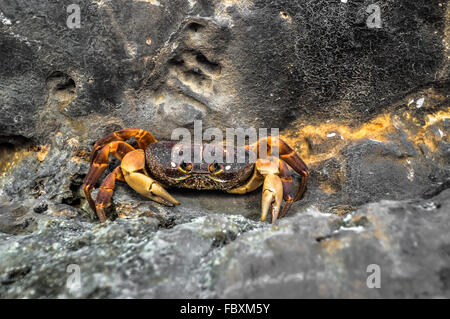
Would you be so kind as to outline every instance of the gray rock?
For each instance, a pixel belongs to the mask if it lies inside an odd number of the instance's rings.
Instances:
[[[41,141],[49,139],[57,130],[69,135],[82,136],[80,143],[84,147],[117,127],[137,126],[155,132],[158,138],[168,138],[173,129],[181,126],[190,127],[195,119],[203,119],[205,127],[284,127],[294,119],[319,120],[330,117],[363,120],[382,112],[405,95],[431,83],[436,83],[436,89],[445,92],[448,79],[448,60],[443,42],[446,8],[440,1],[418,0],[413,5],[408,1],[386,1],[380,6],[382,29],[370,28],[366,24],[369,15],[366,11],[373,1],[367,0],[349,3],[310,0],[296,1],[246,1],[241,3],[217,0],[205,2],[172,1],[79,1],[81,12],[80,29],[69,29],[66,24],[70,0],[54,2],[36,0],[25,3],[6,3],[0,8],[6,22],[0,25],[1,66],[0,71],[0,128],[3,135],[19,135]]]
[[[80,1],[81,29],[69,29],[66,24],[68,1],[40,1],[2,3],[0,10],[0,298],[177,297],[264,297],[273,298],[314,297],[450,297],[449,240],[450,135],[448,51],[448,9],[442,1],[385,1],[380,5],[382,28],[368,28],[366,8],[374,1],[235,1]],[[174,128],[185,127],[192,131],[194,120],[202,120],[203,128],[279,127],[282,136],[307,163],[312,171],[304,198],[293,205],[288,216],[272,224],[259,222],[261,190],[244,195],[178,190],[169,190],[182,204],[169,209],[140,196],[124,183],[117,183],[105,224],[99,224],[80,189],[89,167],[89,153],[95,140],[123,127],[139,127],[150,131],[159,139],[169,139]],[[377,264],[381,272],[381,288],[367,288],[368,265]],[[73,269],[80,269],[81,287],[71,286]],[[107,173],[120,163],[111,159]]]
[[[314,211],[310,211],[313,215],[303,214],[280,221],[276,231],[254,234],[248,233],[224,248],[219,257],[222,262],[214,269],[219,275],[215,288],[216,296],[228,298],[272,298],[276,296],[280,298],[370,298],[376,297],[391,298],[440,298],[449,296],[448,270],[449,256],[448,251],[450,238],[445,230],[450,223],[449,190],[427,201],[383,201],[364,206],[345,218],[337,220]],[[367,284],[373,271],[368,265],[375,265],[379,267],[381,276],[380,288],[369,288]]]
[[[61,217],[37,216],[33,228],[19,234],[2,234],[0,257],[1,282],[0,296],[10,298],[57,297],[61,298],[122,297],[148,298],[169,297],[287,298],[344,297],[354,298],[365,297],[450,297],[448,272],[450,239],[448,234],[450,205],[448,190],[429,200],[397,201],[383,201],[363,206],[355,212],[342,218],[322,213],[311,207],[293,216],[282,219],[273,225],[259,223],[238,215],[217,214],[200,210],[205,215],[197,217],[198,211],[192,212],[191,220],[169,227],[160,221],[165,215],[159,214],[117,220],[103,224],[94,224]],[[375,264],[381,268],[381,288],[368,288],[367,283],[369,275],[368,266]],[[70,264],[80,268],[81,287],[72,286]]]

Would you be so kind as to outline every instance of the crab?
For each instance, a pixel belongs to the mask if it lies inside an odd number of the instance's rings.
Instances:
[[[278,137],[268,137],[260,139],[256,143],[242,147],[240,151],[245,152],[247,157],[251,151],[257,160],[240,163],[236,160],[220,163],[216,161],[208,162],[203,158],[199,163],[186,162],[182,160],[174,163],[172,154],[174,147],[178,147],[179,141],[157,141],[151,133],[141,129],[126,128],[114,132],[96,141],[91,153],[90,168],[84,180],[83,189],[90,207],[95,211],[100,221],[105,223],[106,219],[105,209],[110,203],[114,190],[116,180],[126,183],[138,193],[154,201],[167,206],[171,206],[181,204],[165,189],[169,187],[186,188],[202,190],[220,190],[233,194],[245,194],[253,191],[262,185],[261,221],[264,222],[270,209],[272,216],[272,223],[284,216],[294,202],[300,199],[305,191],[310,169],[288,144]],[[101,183],[95,202],[92,198],[91,192],[107,168],[110,154],[120,160],[121,164],[112,170]],[[240,147],[223,145],[195,144],[190,147],[191,152],[198,151],[203,151],[208,147],[225,152],[233,151],[235,159]],[[301,180],[295,192],[293,179],[288,165],[301,176]],[[138,147],[131,146],[126,141],[134,137]],[[272,146],[278,147],[278,157],[272,156]],[[267,154],[261,157],[260,147],[267,147]],[[283,198],[286,202],[281,210]]]

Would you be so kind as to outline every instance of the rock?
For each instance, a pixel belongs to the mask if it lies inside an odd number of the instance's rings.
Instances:
[[[227,298],[271,298],[275,296],[282,298],[419,298],[447,298],[450,294],[448,279],[449,249],[450,237],[445,229],[449,226],[450,194],[448,190],[427,201],[383,201],[367,205],[343,219],[332,218],[313,210],[310,214],[297,215],[280,221],[276,231],[255,234],[247,233],[223,249],[218,258],[221,262],[213,269],[218,275],[215,287],[216,296]],[[367,282],[372,272],[367,270],[369,265],[379,266],[381,277],[381,288],[368,288]]]
[[[448,297],[450,284],[448,226],[450,171],[450,133],[448,35],[448,9],[442,1],[385,1],[380,5],[381,29],[366,24],[373,1],[345,2],[320,0],[276,1],[79,1],[81,12],[80,28],[71,29],[66,25],[68,0],[56,3],[41,0],[2,5],[0,18],[0,297],[59,297],[63,298],[116,297],[269,297]],[[244,195],[169,189],[182,205],[167,208],[138,195],[127,185],[118,181],[105,224],[100,224],[80,188],[89,169],[89,155],[94,142],[112,131],[131,126],[151,131],[157,139],[169,139],[175,128],[187,128],[192,134],[195,120],[201,120],[203,128],[280,128],[280,135],[304,160],[312,170],[304,197],[293,205],[288,215],[273,225],[259,222],[261,190]],[[381,288],[369,289],[366,284],[369,264],[381,267]],[[71,276],[79,268],[81,287],[73,286]],[[120,162],[112,158],[105,174],[111,172]]]
[[[241,216],[208,212],[198,217],[198,211],[185,210],[186,215],[192,213],[191,220],[167,227],[154,217],[144,216],[120,219],[102,224],[94,224],[60,217],[36,218],[36,226],[29,234],[14,235],[2,234],[0,257],[1,282],[0,293],[1,298],[25,297],[82,298],[122,298],[127,297],[144,298],[173,297],[188,298],[199,297],[252,298],[379,297],[397,298],[414,297],[450,297],[448,273],[450,238],[448,234],[450,203],[450,192],[447,190],[429,200],[383,201],[366,205],[344,218],[322,213],[313,208],[280,220],[275,225],[263,224]],[[370,274],[367,270],[369,265],[377,265],[381,272],[381,288],[368,288],[367,283]],[[80,271],[81,287],[71,286],[69,265],[76,265]]]
[[[70,29],[67,25],[69,2],[34,1],[21,4],[4,4],[2,14],[10,23],[1,23],[0,124],[2,135],[18,135],[38,141],[47,141],[56,130],[71,136],[81,136],[80,143],[85,147],[107,133],[120,127],[136,126],[152,131],[160,138],[169,138],[173,129],[181,126],[190,128],[196,119],[201,119],[206,127],[284,127],[294,119],[315,120],[332,117],[360,121],[381,113],[408,93],[430,83],[436,83],[435,88],[445,94],[448,78],[448,60],[443,42],[447,8],[439,1],[419,0],[413,5],[406,1],[387,0],[380,8],[381,28],[367,27],[369,0],[349,3],[309,0],[295,2],[258,0],[241,3],[218,0],[206,2],[162,1],[158,4],[146,1],[114,1],[80,1],[80,28]]]
[[[142,216],[138,218],[120,219],[100,225],[54,217],[48,218],[36,217],[37,229],[27,237],[3,237],[1,269],[3,274],[0,291],[0,296],[29,297],[43,295],[50,297],[110,297],[114,296],[155,297],[173,294],[176,289],[178,297],[201,289],[205,269],[199,269],[199,263],[204,263],[203,259],[221,247],[236,239],[241,233],[264,226],[240,216],[212,215],[195,217],[189,222],[170,227],[154,217]],[[82,273],[82,291],[74,291],[66,287],[67,267],[73,264],[79,265]],[[40,286],[39,290],[35,290],[36,284]],[[187,287],[185,280],[190,277]],[[45,277],[43,273],[52,273]],[[200,279],[197,283],[193,277]],[[22,263],[18,264],[20,258]]]

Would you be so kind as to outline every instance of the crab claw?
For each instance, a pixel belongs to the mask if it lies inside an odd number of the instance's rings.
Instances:
[[[276,221],[278,217],[283,197],[283,188],[281,180],[277,175],[271,174],[266,174],[264,180],[262,200],[262,209],[261,222],[265,221],[270,208],[272,207],[272,223]]]
[[[130,187],[140,194],[157,202],[168,206],[172,206],[175,204],[181,204],[160,185],[152,178],[140,172],[145,170],[145,156],[143,150],[139,149],[126,154],[122,161],[121,166],[125,180]]]
[[[178,201],[171,195],[160,185],[155,181],[153,181],[153,182],[148,190],[149,193],[164,200],[170,202],[173,206],[173,204],[178,205],[181,203]],[[146,178],[150,179],[149,177],[145,176]]]
[[[171,195],[160,185],[156,181],[149,177],[141,173],[136,173],[134,172],[124,176],[128,185],[132,187],[134,190],[142,195],[155,201],[168,206],[178,205],[180,203]]]

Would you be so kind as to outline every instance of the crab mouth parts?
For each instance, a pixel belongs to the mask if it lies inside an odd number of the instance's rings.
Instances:
[[[229,187],[235,182],[231,180],[222,179],[215,176],[208,174],[189,174],[189,175],[173,178],[171,178],[173,186],[190,188],[201,189],[221,189]]]
[[[187,176],[184,176],[176,178],[171,178],[176,182],[180,182],[185,180],[189,178],[190,177],[192,176],[188,175],[185,175]]]
[[[209,178],[214,181],[218,183],[226,183],[230,181],[222,179],[206,174],[202,174],[200,175],[188,175],[175,178],[171,178],[176,182],[179,182],[184,181],[188,179],[195,180],[204,180],[207,178]]]
[[[231,181],[221,179],[210,175],[208,177],[214,181],[218,183],[226,183]]]

